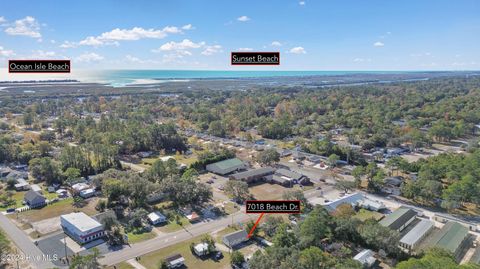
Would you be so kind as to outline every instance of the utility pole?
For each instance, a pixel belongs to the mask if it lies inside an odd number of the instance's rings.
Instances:
[[[16,259],[17,269],[19,269],[19,259],[18,258]],[[15,248],[15,253],[16,255],[14,256],[18,257],[18,256],[17,253],[18,255],[18,250],[16,249]]]
[[[67,254],[67,247],[66,238],[66,234],[64,234],[64,244],[65,254],[65,258],[67,262],[67,265],[69,265],[69,260]]]

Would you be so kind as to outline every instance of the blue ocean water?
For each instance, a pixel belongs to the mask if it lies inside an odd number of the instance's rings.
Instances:
[[[294,76],[327,76],[338,75],[361,74],[389,74],[408,73],[400,71],[227,71],[193,70],[104,70],[95,72],[95,75],[89,74],[88,80],[97,82],[101,82],[109,84],[113,86],[121,86],[133,84],[144,84],[159,83],[163,81],[180,81],[200,79],[224,79],[247,78],[283,77]],[[81,81],[86,79],[79,78]]]

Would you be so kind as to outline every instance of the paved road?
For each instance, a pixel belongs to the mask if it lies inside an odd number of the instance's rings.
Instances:
[[[26,258],[27,258],[31,261],[30,264],[35,268],[43,269],[48,268],[53,268],[55,267],[52,262],[43,260],[43,254],[40,249],[35,246],[35,245],[25,233],[16,226],[4,215],[0,213],[0,227],[5,233],[15,244],[24,254]]]
[[[232,223],[244,222],[250,220],[250,219],[255,220],[257,216],[255,215],[246,215],[242,210],[226,217],[208,222],[204,222],[198,223],[184,229],[171,233],[156,237],[152,239],[135,244],[132,244],[131,247],[126,246],[122,250],[111,252],[105,255],[98,261],[103,265],[110,266],[157,250],[191,239],[191,238],[225,228]]]

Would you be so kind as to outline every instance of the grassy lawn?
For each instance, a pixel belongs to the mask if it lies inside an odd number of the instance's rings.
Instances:
[[[151,253],[141,256],[141,257],[139,262],[144,266],[149,269],[155,269],[159,268],[159,263],[165,258],[169,256],[177,253],[182,255],[185,259],[185,264],[187,268],[203,269],[218,268],[228,268],[230,261],[230,256],[227,252],[223,252],[224,258],[217,262],[211,259],[202,259],[198,258],[191,253],[190,249],[190,245],[192,242],[199,243],[203,236],[199,236],[187,241],[167,247]]]
[[[362,221],[365,221],[371,218],[372,218],[378,221],[379,220],[383,217],[383,214],[382,214],[378,212],[371,211],[364,209],[360,209],[359,211],[354,217]]]
[[[49,205],[39,209],[35,209],[19,213],[19,217],[25,218],[30,222],[34,222],[49,218],[56,217],[61,215],[79,211],[84,213],[88,215],[93,215],[97,213],[95,209],[95,202],[93,201],[86,205],[82,208],[77,208],[72,205],[73,198],[68,198]]]
[[[133,266],[126,262],[122,262],[122,263],[117,264],[116,263],[115,268],[120,269],[136,269]],[[112,266],[108,267],[106,268],[108,269],[114,269],[114,267]]]
[[[192,164],[193,163],[198,160],[198,159],[196,154],[192,154],[188,156],[183,155],[177,156],[175,156],[177,163],[182,163],[188,166]]]
[[[5,210],[9,208],[17,208],[25,206],[22,204],[24,197],[24,196],[26,192],[18,192],[14,191],[12,198],[13,199],[16,201],[15,204],[10,205],[5,207],[1,206],[0,205],[0,210]]]
[[[131,232],[129,233],[127,233],[129,243],[132,244],[147,240],[154,238],[156,236],[155,232],[151,231],[152,232],[147,232],[139,234],[135,234]]]
[[[176,222],[175,220],[171,221],[170,222],[170,219],[168,224],[158,228],[159,230],[163,232],[168,233],[180,230],[183,227],[187,227],[191,225],[187,218],[179,215],[180,217],[180,221],[181,225]]]
[[[44,198],[45,197],[47,198],[45,199],[52,200],[56,198],[58,198],[58,194],[56,193],[50,193],[47,191],[43,191]]]
[[[141,161],[142,164],[152,165],[158,158],[143,158]]]
[[[230,226],[214,234],[214,238],[216,242],[222,242],[222,237],[227,234],[237,231],[238,229],[234,227]]]
[[[232,214],[238,211],[239,211],[238,205],[237,207],[233,202],[229,202],[224,205],[225,212],[228,214]]]

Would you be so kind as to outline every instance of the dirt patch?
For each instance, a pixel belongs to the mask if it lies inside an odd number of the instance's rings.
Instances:
[[[61,229],[60,222],[60,217],[55,217],[51,218],[32,223],[32,226],[34,230],[41,234],[47,234]]]

